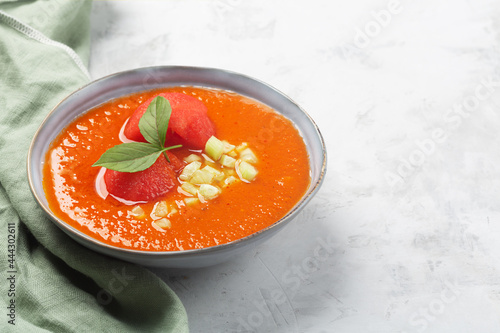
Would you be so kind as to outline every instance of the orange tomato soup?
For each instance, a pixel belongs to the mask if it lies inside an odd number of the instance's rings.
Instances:
[[[202,248],[227,243],[252,234],[272,224],[287,214],[305,193],[310,183],[309,161],[304,141],[291,121],[259,102],[232,92],[196,87],[176,87],[138,93],[112,100],[93,109],[73,121],[53,142],[47,154],[44,166],[44,188],[51,208],[55,215],[73,227],[102,242],[118,247],[150,251],[172,251]],[[250,183],[238,182],[223,189],[218,197],[205,203],[194,205],[183,205],[182,201],[185,196],[174,189],[159,199],[176,204],[177,213],[169,217],[172,226],[165,231],[154,227],[150,215],[157,201],[140,204],[146,216],[139,219],[130,213],[134,206],[127,205],[109,196],[104,199],[96,191],[95,180],[101,168],[92,166],[106,150],[121,143],[119,133],[125,121],[144,100],[163,92],[180,92],[199,98],[208,107],[208,115],[215,125],[217,138],[236,145],[246,142],[259,159],[255,166],[258,171],[257,177]],[[170,151],[182,158],[192,153],[187,149],[181,148]]]

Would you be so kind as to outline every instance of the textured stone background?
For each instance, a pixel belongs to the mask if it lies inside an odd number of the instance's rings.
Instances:
[[[416,1],[369,0],[347,1],[248,1],[238,0],[98,1],[94,2],[90,72],[94,78],[132,68],[155,65],[185,65],[217,67],[240,72],[269,83],[295,100],[316,120],[325,138],[329,156],[328,172],[323,187],[297,219],[271,241],[236,259],[215,267],[191,271],[158,270],[185,303],[193,332],[500,332],[500,152],[498,148],[500,123],[500,80],[499,55],[500,4],[496,1],[432,0]]]

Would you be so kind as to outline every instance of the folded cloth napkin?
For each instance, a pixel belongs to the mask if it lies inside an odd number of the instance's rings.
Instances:
[[[1,303],[0,332],[188,332],[186,312],[179,299],[167,285],[147,269],[98,254],[77,244],[56,227],[36,204],[27,183],[26,158],[30,142],[36,130],[49,111],[64,97],[90,80],[85,66],[89,51],[89,21],[91,2],[86,0],[36,0],[26,1],[0,0],[0,259]]]

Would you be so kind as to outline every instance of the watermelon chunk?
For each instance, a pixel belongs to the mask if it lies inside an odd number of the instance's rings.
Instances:
[[[115,171],[107,169],[104,175],[104,180],[108,192],[116,198],[134,202],[146,202],[151,201],[167,193],[176,186],[176,176],[180,172],[184,165],[176,156],[169,152],[166,152],[170,160],[170,164],[166,159],[163,154],[159,156],[156,162],[146,170],[132,173]]]
[[[215,126],[208,116],[206,107],[201,101],[194,97],[181,93],[162,93],[158,95],[165,98],[169,101],[172,108],[172,112],[166,138],[166,145],[174,145],[181,144],[186,147],[194,149],[203,149],[207,140],[215,134]],[[146,142],[139,129],[139,120],[146,111],[154,97],[141,104],[135,111],[129,119],[124,131],[125,136],[131,140],[141,142]]]

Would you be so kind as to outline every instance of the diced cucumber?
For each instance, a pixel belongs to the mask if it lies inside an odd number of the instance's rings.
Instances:
[[[190,163],[196,161],[200,161],[203,159],[198,155],[194,154],[190,154],[190,155],[184,158],[184,161],[188,163]]]
[[[214,174],[215,175],[217,175],[221,173],[221,172],[212,166],[211,165],[207,165],[205,166],[200,170],[205,170],[210,172]]]
[[[258,172],[254,166],[245,161],[238,160],[236,164],[236,171],[241,179],[244,181],[249,182],[255,179],[256,176]]]
[[[205,170],[211,172],[214,176],[214,181],[220,181],[224,179],[224,173],[209,165],[204,166],[201,170]]]
[[[199,193],[203,198],[207,200],[211,200],[217,197],[220,193],[220,189],[212,185],[206,184],[202,184],[199,189]]]
[[[220,159],[220,163],[225,167],[230,168],[234,168],[236,160],[236,159],[227,155],[223,154]]]
[[[152,223],[154,223],[159,227],[162,229],[170,229],[171,227],[171,221],[166,218],[163,218],[156,220]]]
[[[131,214],[137,218],[141,218],[145,217],[145,213],[142,207],[140,206],[135,206],[130,212]]]
[[[190,180],[191,183],[196,185],[205,184],[211,184],[214,178],[214,174],[212,172],[205,170],[196,170],[193,174]]]
[[[184,201],[186,205],[187,206],[191,206],[199,202],[199,199],[197,198],[185,198]]]
[[[190,180],[190,179],[195,171],[199,170],[202,164],[202,163],[198,161],[194,161],[185,166],[183,170],[179,176],[179,179],[186,181]]]
[[[198,189],[196,186],[189,182],[186,182],[181,185],[182,190],[183,190],[188,193],[194,196],[197,194],[198,190]]]
[[[253,151],[249,148],[246,148],[240,152],[240,159],[249,163],[251,163],[253,164],[258,162],[258,160],[256,156]]]
[[[161,201],[156,203],[153,213],[155,215],[158,217],[165,217],[167,216],[169,212],[168,210],[168,206],[166,201]]]
[[[175,207],[171,207],[171,209],[168,215],[168,217],[169,217],[177,213],[178,211]]]
[[[224,143],[215,137],[213,136],[211,137],[210,137],[206,143],[205,147],[205,151],[208,156],[215,161],[219,160],[219,159],[223,153],[224,149]]]

